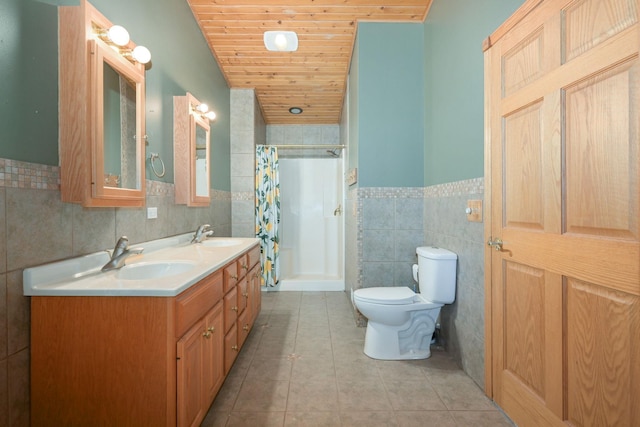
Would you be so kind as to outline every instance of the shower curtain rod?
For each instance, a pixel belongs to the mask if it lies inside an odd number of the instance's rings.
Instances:
[[[346,145],[340,145],[316,144],[317,145],[308,144],[265,144],[265,146],[268,146],[280,148],[295,148],[299,149],[303,148],[314,149],[344,149]]]

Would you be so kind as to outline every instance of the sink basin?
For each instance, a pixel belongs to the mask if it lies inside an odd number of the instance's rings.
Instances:
[[[211,238],[205,240],[200,243],[207,247],[223,247],[234,246],[239,244],[243,241],[237,239],[215,238]]]
[[[141,280],[167,277],[177,275],[188,271],[194,267],[195,263],[184,261],[172,261],[168,262],[146,262],[127,265],[119,270],[117,273],[117,278],[124,280]]]

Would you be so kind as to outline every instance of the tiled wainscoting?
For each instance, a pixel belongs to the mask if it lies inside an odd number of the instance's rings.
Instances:
[[[0,159],[0,425],[29,426],[29,349],[30,309],[29,298],[22,295],[22,272],[24,268],[106,249],[112,249],[118,237],[124,235],[128,236],[132,244],[192,231],[200,224],[211,223],[217,236],[231,236],[231,192],[212,190],[212,202],[208,208],[188,208],[174,203],[174,185],[155,181],[146,181],[147,191],[146,206],[158,208],[158,219],[146,219],[146,208],[83,208],[78,205],[61,202],[57,167]]]
[[[424,245],[440,246],[458,254],[458,275],[456,299],[454,304],[445,306],[442,311],[442,338],[447,349],[476,383],[484,386],[484,353],[483,224],[467,222],[465,211],[467,200],[482,200],[484,192],[484,178],[478,178],[422,188],[353,188],[348,191],[346,205],[346,285],[348,291],[371,286],[415,286],[410,266],[417,261],[415,248]],[[366,322],[360,315],[357,322],[362,325]]]

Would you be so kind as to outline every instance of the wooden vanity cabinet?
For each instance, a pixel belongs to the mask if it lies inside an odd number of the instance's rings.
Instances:
[[[124,425],[147,426],[196,426],[201,423],[240,350],[238,318],[238,291],[236,283],[225,285],[228,271],[254,259],[248,253],[255,253],[257,245],[175,297],[85,296],[31,296],[31,425]],[[250,293],[243,313],[252,313],[251,321],[255,320],[253,301],[261,297]]]

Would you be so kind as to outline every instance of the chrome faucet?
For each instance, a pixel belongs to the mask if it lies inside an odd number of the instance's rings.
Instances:
[[[194,235],[191,241],[191,243],[200,243],[207,237],[211,237],[214,233],[215,232],[209,228],[212,227],[208,224],[204,224],[199,226]]]
[[[111,256],[111,258],[102,268],[102,272],[121,268],[125,265],[125,261],[130,255],[142,253],[144,249],[142,248],[129,249],[128,242],[128,238],[125,236],[121,236],[118,240]]]

